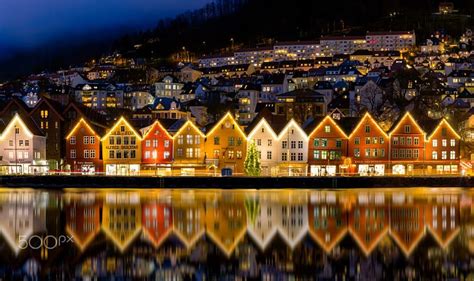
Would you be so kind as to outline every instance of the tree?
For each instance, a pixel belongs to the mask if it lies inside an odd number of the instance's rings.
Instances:
[[[247,152],[246,158],[244,162],[244,166],[245,172],[248,176],[260,176],[261,172],[261,168],[260,164],[259,153],[255,144],[255,142],[251,142]]]

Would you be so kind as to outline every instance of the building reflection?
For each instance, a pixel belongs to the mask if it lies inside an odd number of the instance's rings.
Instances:
[[[362,273],[385,271],[389,269],[392,275],[398,268],[403,276],[423,274],[407,267],[418,259],[432,260],[453,259],[439,266],[458,265],[467,262],[474,252],[474,221],[473,192],[468,190],[446,189],[442,190],[426,189],[375,189],[332,191],[328,190],[184,190],[73,190],[54,194],[41,191],[18,191],[4,190],[0,192],[0,248],[4,243],[11,251],[14,264],[34,268],[38,274],[49,274],[56,271],[93,277],[173,278],[177,280],[210,276],[253,278],[271,278],[290,277],[338,279],[363,277]],[[48,236],[72,236],[74,242],[49,248],[44,245],[22,247],[22,240],[43,239]],[[397,261],[395,267],[388,266],[390,261]],[[462,270],[451,273],[458,276]]]

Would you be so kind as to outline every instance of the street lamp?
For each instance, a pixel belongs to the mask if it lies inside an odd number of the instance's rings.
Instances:
[[[17,148],[17,139],[16,137],[17,133],[17,129],[18,129],[16,125],[14,127],[14,145],[15,161],[15,174],[18,174],[18,165]]]

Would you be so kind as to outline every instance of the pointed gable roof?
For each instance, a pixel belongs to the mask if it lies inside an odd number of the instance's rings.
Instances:
[[[207,133],[206,136],[208,136],[212,134],[222,124],[225,120],[230,119],[230,120],[234,125],[234,126],[237,130],[242,136],[243,138],[247,139],[245,132],[243,130],[237,122],[230,112],[227,112]]]
[[[62,114],[63,110],[62,105],[58,102],[54,101],[54,100],[43,97],[42,96],[40,100],[35,106],[35,107],[31,110],[30,115],[32,115],[44,104],[46,104],[59,119],[63,121],[64,119],[63,115]]]
[[[349,136],[350,139],[354,134],[365,121],[367,121],[375,125],[375,126],[384,136],[388,138],[388,136],[387,134],[373,118],[370,114],[370,113],[367,112],[360,120],[355,128],[354,128]]]
[[[409,119],[411,123],[415,125],[415,126],[422,134],[426,135],[425,131],[423,129],[413,117],[410,112],[407,111],[405,114],[399,116],[399,118],[393,123],[391,128],[390,128],[388,132],[390,136],[391,135],[396,132],[401,124],[407,119]]]
[[[118,126],[123,122],[135,135],[140,141],[142,140],[142,136],[141,135],[123,116],[121,117],[120,117],[114,125],[101,139],[101,141],[103,141],[107,139],[111,133],[115,131]]]

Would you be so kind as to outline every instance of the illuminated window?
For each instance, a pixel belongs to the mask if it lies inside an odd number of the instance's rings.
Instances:
[[[149,159],[150,157],[150,151],[145,151],[144,159],[145,157],[145,159]]]
[[[435,151],[433,151],[432,154],[432,158],[433,160],[437,160],[438,158],[438,153]]]
[[[455,139],[451,139],[450,142],[450,146],[453,147],[456,145],[456,140]]]
[[[182,135],[178,135],[178,144],[181,145],[184,143],[184,136]]]
[[[437,147],[438,146],[438,142],[435,138],[433,141],[432,139],[432,145],[433,147]]]
[[[193,156],[193,148],[186,148],[186,158],[192,158]]]
[[[72,145],[76,144],[76,137],[75,136],[71,136],[70,139],[70,144]]]
[[[228,157],[228,159],[234,159],[234,151],[233,150],[229,150],[227,153]]]
[[[331,127],[328,125],[326,125],[324,129],[325,133],[330,133],[331,131]]]
[[[322,152],[321,150],[321,159],[326,160],[327,158],[327,151],[323,150]]]
[[[455,151],[450,151],[450,159],[454,160],[455,158],[456,160],[456,155]]]
[[[442,139],[442,147],[446,147],[447,145],[447,139]]]
[[[446,151],[442,151],[442,159],[445,160],[447,159],[447,152]]]
[[[150,142],[151,144],[150,140],[146,140],[145,143],[145,147],[150,147]]]
[[[74,159],[75,157],[76,159],[76,150],[75,149],[71,149],[70,152],[70,158]]]
[[[167,148],[169,147],[170,141],[169,140],[165,140],[164,143],[164,147]]]
[[[83,144],[89,144],[89,137],[88,136],[84,136],[83,139]]]
[[[242,151],[238,150],[236,152],[236,158],[238,159],[242,159]],[[259,157],[261,160],[261,153],[259,150]]]
[[[170,157],[170,152],[168,151],[164,151],[164,156],[163,154],[164,159],[169,159]]]
[[[354,143],[355,145],[359,145],[360,143],[360,139],[361,138],[357,137],[354,139]]]
[[[354,156],[355,158],[359,158],[360,156],[360,150],[361,149],[358,148],[354,149]]]

